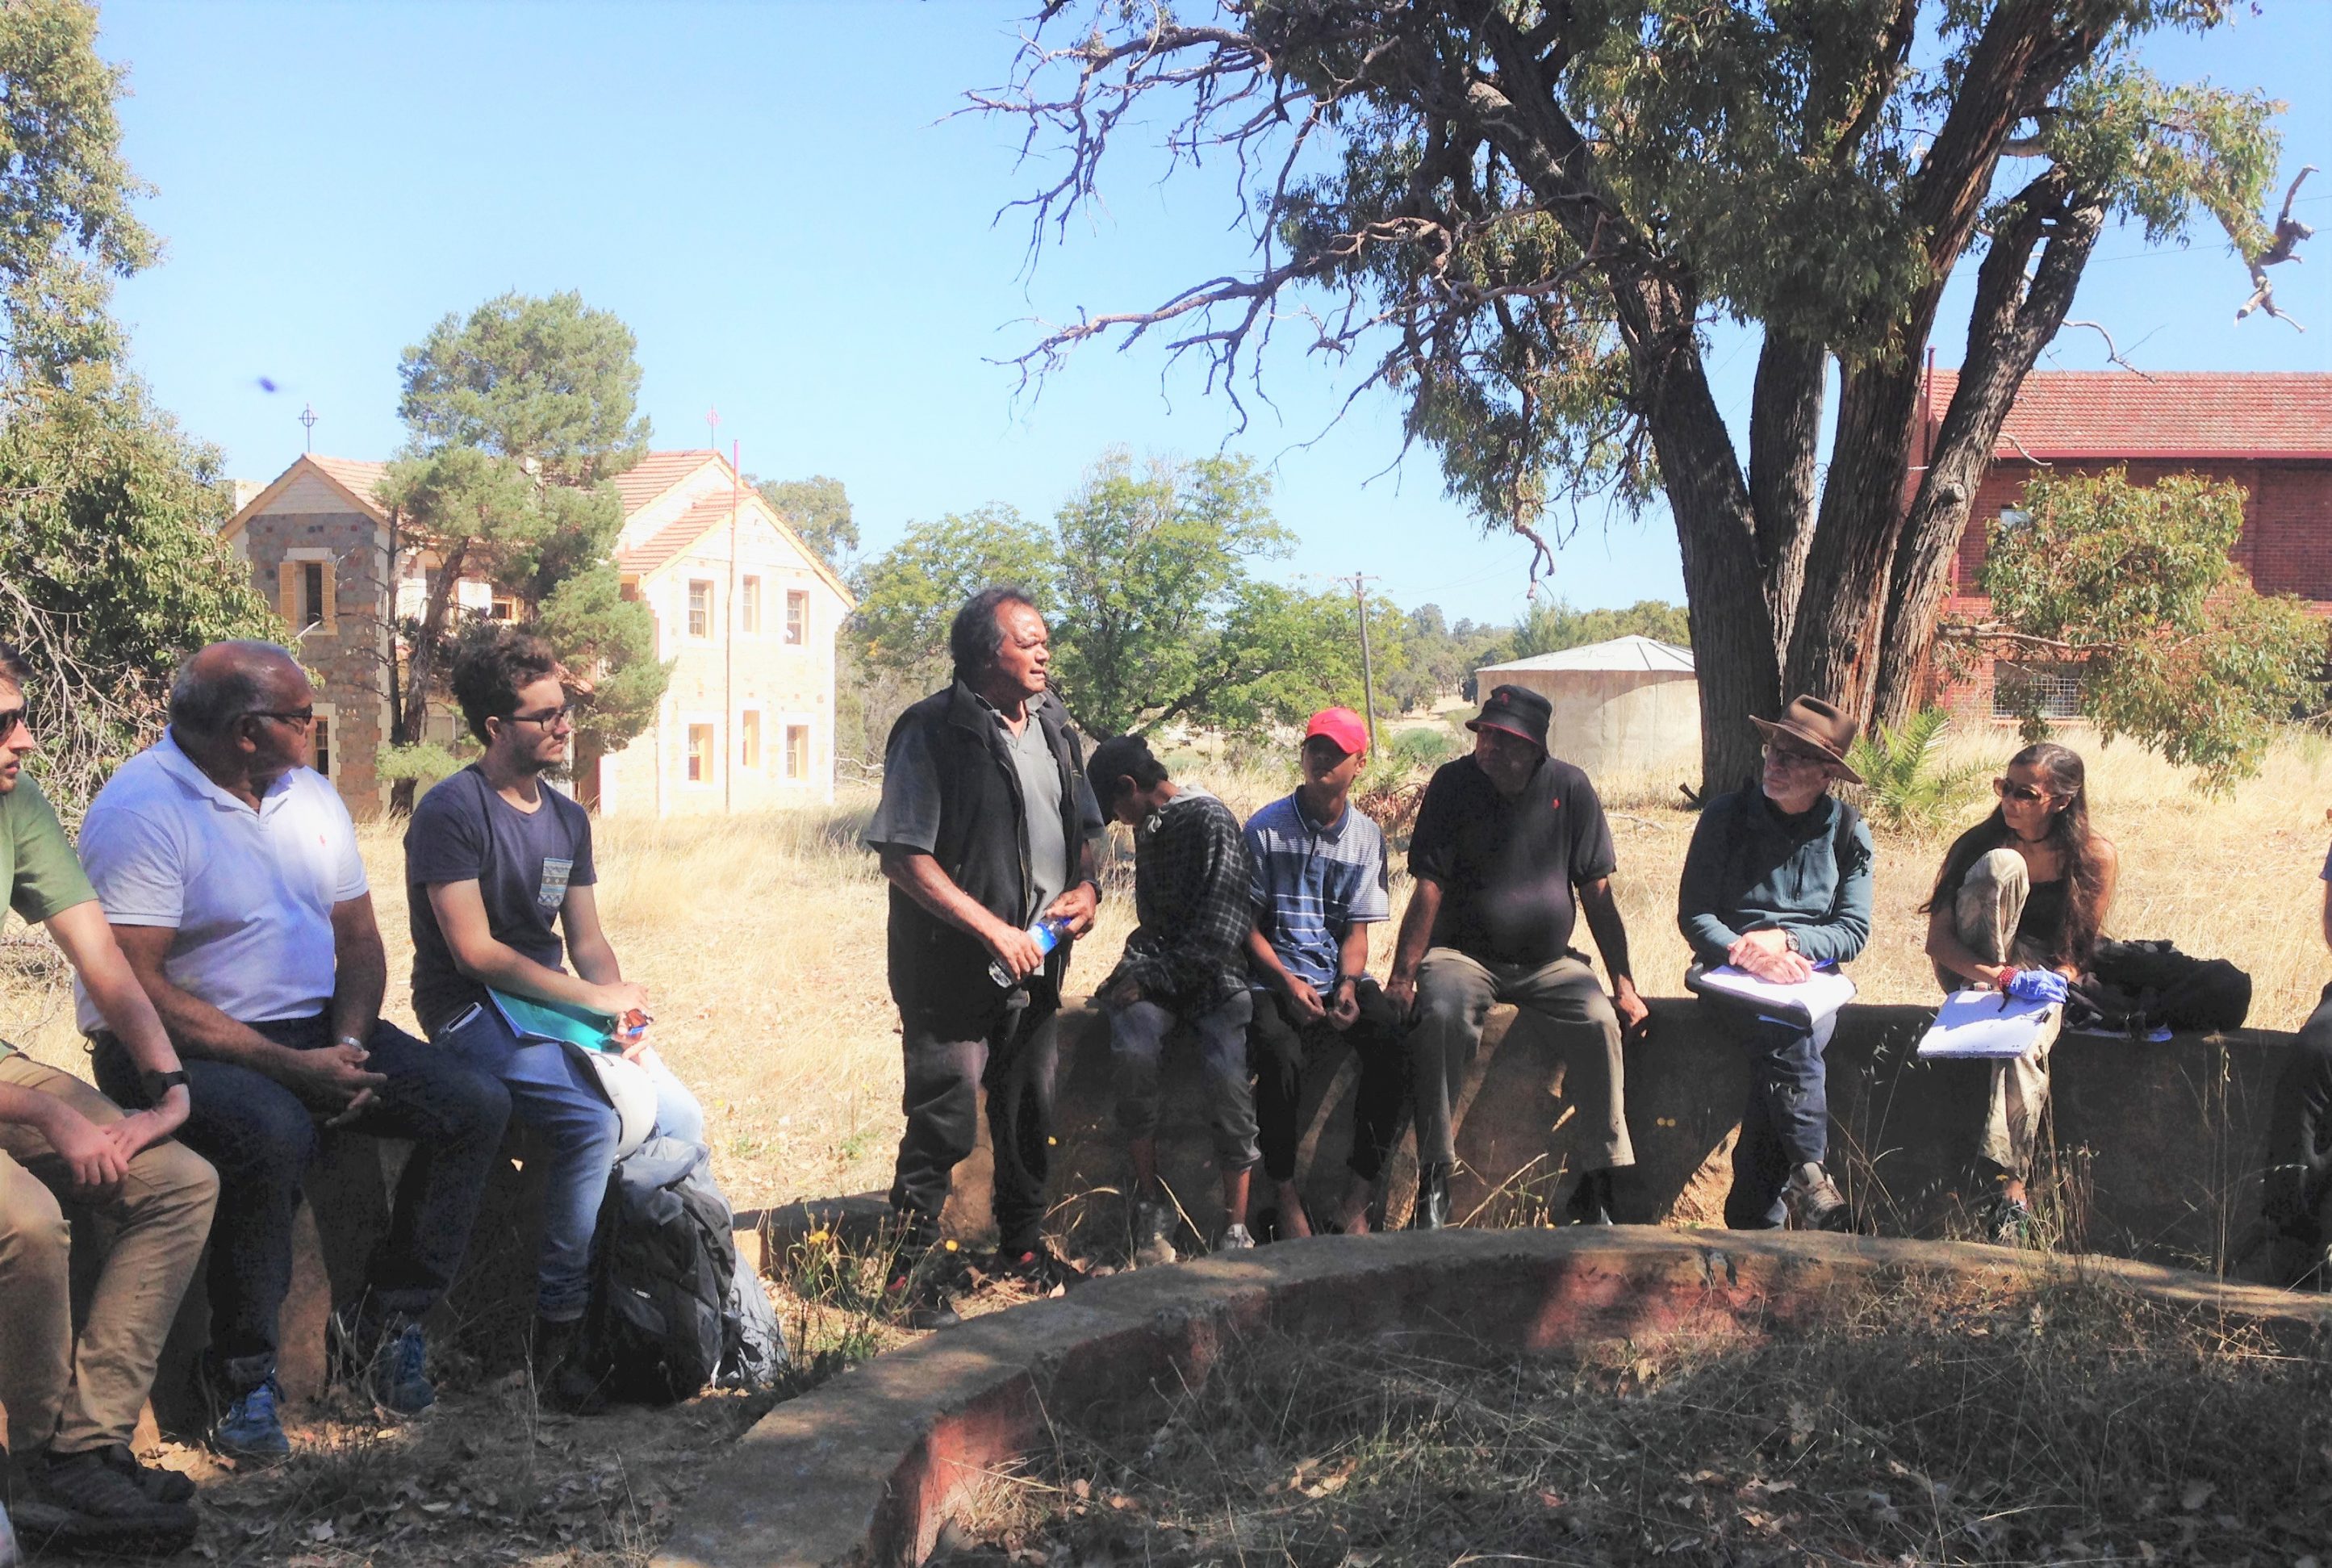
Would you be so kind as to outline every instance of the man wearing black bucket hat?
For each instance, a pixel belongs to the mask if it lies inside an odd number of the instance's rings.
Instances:
[[[1831,781],[1863,782],[1845,759],[1858,730],[1855,721],[1821,699],[1801,695],[1778,721],[1753,720],[1765,737],[1760,785],[1716,798],[1705,807],[1683,865],[1678,922],[1698,963],[1728,964],[1779,984],[1803,981],[1816,967],[1851,961],[1863,948],[1870,931],[1874,850],[1870,834],[1854,807],[1829,793]],[[1823,1055],[1836,1015],[1811,1028],[1739,1011],[1736,1035],[1751,1057],[1752,1086],[1734,1157],[1734,1180],[1724,1214],[1729,1229],[1769,1229],[1793,1217],[1801,1229],[1846,1229],[1849,1223],[1846,1202],[1825,1170],[1828,1118]]]
[[[1497,685],[1468,727],[1476,735],[1474,752],[1439,768],[1427,788],[1410,849],[1414,891],[1402,923],[1385,995],[1415,1022],[1409,1039],[1420,1171],[1412,1229],[1437,1229],[1448,1222],[1454,1151],[1453,1111],[1494,1003],[1511,1001],[1558,1023],[1588,1026],[1592,1041],[1571,1043],[1562,1094],[1581,1120],[1580,1179],[1568,1203],[1570,1219],[1607,1224],[1611,1219],[1611,1171],[1635,1163],[1624,1115],[1622,1038],[1643,1030],[1649,1015],[1632,981],[1626,932],[1609,882],[1616,863],[1609,827],[1593,787],[1582,770],[1547,753],[1550,702],[1524,686]],[[1569,940],[1582,912],[1611,980],[1609,997]]]

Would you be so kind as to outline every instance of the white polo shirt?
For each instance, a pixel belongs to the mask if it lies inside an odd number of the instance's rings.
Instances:
[[[368,885],[349,813],[331,784],[310,768],[296,769],[274,781],[256,810],[210,780],[167,734],[159,742],[127,761],[101,789],[84,819],[79,844],[81,860],[112,924],[176,928],[163,971],[171,983],[244,1023],[313,1017],[326,1009],[335,989],[335,948],[330,916],[333,904],[368,893]],[[77,1018],[84,1033],[104,1027],[84,988],[76,983]]]

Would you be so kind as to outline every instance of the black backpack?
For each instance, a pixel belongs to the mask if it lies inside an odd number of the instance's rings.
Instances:
[[[2165,940],[2099,942],[2086,975],[2073,988],[2068,1023],[2075,1028],[2100,1028],[2142,1034],[2157,1028],[2193,1032],[2214,1032],[2240,1028],[2247,1016],[2253,989],[2249,975],[2225,960],[2205,960],[2184,954]]]
[[[632,1402],[668,1403],[693,1397],[719,1373],[728,1349],[732,1286],[737,1270],[730,1206],[711,1178],[709,1151],[701,1144],[656,1136],[615,1164],[597,1226],[590,1341],[609,1397]]]

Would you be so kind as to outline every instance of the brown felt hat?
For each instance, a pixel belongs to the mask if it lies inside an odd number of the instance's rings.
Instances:
[[[1790,703],[1777,722],[1752,717],[1752,721],[1768,740],[1783,733],[1821,752],[1835,766],[1845,781],[1859,785],[1865,781],[1845,760],[1859,729],[1857,722],[1829,703],[1809,695],[1800,695]]]

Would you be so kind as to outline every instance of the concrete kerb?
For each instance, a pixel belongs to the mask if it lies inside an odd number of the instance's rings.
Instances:
[[[2115,1284],[2155,1301],[2320,1334],[2332,1327],[2332,1300],[2237,1286],[2151,1265],[2094,1257],[2050,1262],[2006,1249],[1953,1243],[1623,1227],[1615,1229],[1460,1231],[1316,1240],[1097,1280],[1068,1296],[988,1315],[875,1359],[771,1411],[712,1468],[683,1523],[653,1560],[661,1568],[921,1563],[970,1483],[1040,1446],[1048,1422],[1204,1379],[1225,1337],[1266,1328],[1324,1339],[1452,1326],[1487,1342],[1539,1351],[1585,1339],[1667,1334],[1754,1334],[1770,1324],[1820,1318],[1839,1286],[1889,1271],[1936,1271],[2012,1284],[2032,1281],[2043,1268]]]

